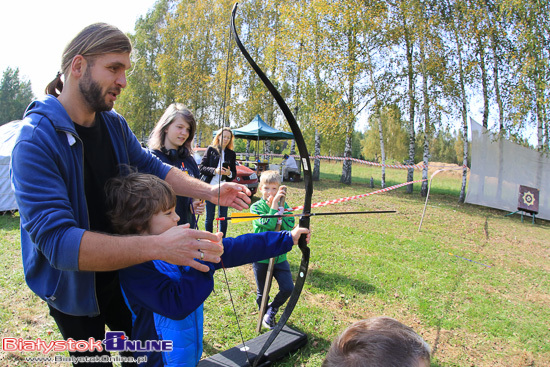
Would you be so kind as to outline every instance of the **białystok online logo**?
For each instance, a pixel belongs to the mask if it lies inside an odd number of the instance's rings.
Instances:
[[[96,341],[93,337],[86,340],[75,340],[70,338],[66,340],[56,340],[47,342],[39,338],[35,340],[25,340],[21,338],[11,338],[7,337],[2,339],[2,347],[3,351],[38,351],[43,353],[67,351],[70,352],[101,352],[104,350],[110,352],[121,352],[125,351],[136,352],[168,352],[173,350],[173,342],[170,340],[150,340],[144,341],[128,339],[124,331],[107,331],[105,334],[105,339]]]

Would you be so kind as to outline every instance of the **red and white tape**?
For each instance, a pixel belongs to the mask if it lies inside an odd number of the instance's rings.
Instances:
[[[382,167],[382,166],[390,168],[395,168],[410,169],[408,168],[417,169],[422,169],[425,167],[424,163],[420,163],[416,165],[407,165],[399,164],[395,165],[385,164],[374,162],[352,158],[340,157],[318,156],[313,156],[310,158],[314,159],[316,158],[334,160],[343,160],[341,161],[349,160],[357,163],[369,165]]]
[[[347,197],[326,201],[316,203],[311,205],[311,208],[323,207],[328,205],[333,204],[344,202],[369,196],[384,192],[390,191],[401,187],[420,182],[427,181],[427,179],[423,179],[419,180],[413,181],[403,183],[364,194]],[[303,210],[303,206],[298,206],[286,211]]]
[[[369,165],[382,167],[382,166],[390,168],[411,169],[409,168],[416,169],[422,169],[425,167],[424,163],[420,163],[416,165],[405,165],[401,164],[393,165],[385,164],[352,158],[341,157],[321,156],[310,156],[310,159],[314,159],[318,158],[320,159],[335,160],[344,161],[349,160],[357,163]],[[280,154],[276,154],[273,153],[269,154],[261,154],[262,156],[266,156],[281,157],[284,155]],[[296,158],[300,157],[297,155],[291,155]],[[238,153],[241,154],[246,154],[244,153]]]

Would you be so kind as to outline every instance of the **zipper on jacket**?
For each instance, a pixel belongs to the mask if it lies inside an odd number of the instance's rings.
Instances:
[[[119,125],[123,138],[125,151],[126,154],[127,164],[130,165],[130,160],[127,143],[126,140],[126,135],[124,129],[122,128],[121,115],[117,114]],[[110,143],[114,144],[112,142]],[[115,153],[116,155],[116,150]],[[120,161],[119,164],[120,166]],[[112,138],[110,139],[112,140]]]
[[[198,313],[196,309],[194,313],[195,317],[195,330],[196,334],[195,338],[196,342],[195,344],[196,348],[195,353],[195,361],[196,361],[200,360],[201,356],[202,355],[199,355],[200,348],[200,344],[203,342],[199,342],[200,338],[199,331],[200,333],[199,318]],[[204,312],[204,308],[200,311]],[[200,307],[203,305],[199,306]]]
[[[77,134],[67,130],[61,129],[56,128],[56,131],[60,131],[62,132],[71,134],[75,139],[75,140],[79,142],[82,148],[82,154],[81,158],[82,168],[82,179],[83,185],[85,181],[84,174],[84,153],[83,142]],[[94,299],[97,311],[96,316],[100,314],[100,310],[99,305],[97,294],[97,287],[96,272],[92,272],[94,273],[93,282],[94,292]],[[90,218],[87,201],[86,195],[84,194],[86,209],[88,228],[87,230],[90,231]]]

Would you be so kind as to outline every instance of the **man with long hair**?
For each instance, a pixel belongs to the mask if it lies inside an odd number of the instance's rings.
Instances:
[[[109,178],[117,176],[124,167],[130,166],[141,172],[153,174],[167,181],[177,194],[209,200],[240,209],[247,208],[249,190],[244,186],[232,183],[221,184],[220,190],[193,178],[151,156],[140,144],[123,117],[112,110],[118,96],[126,85],[126,71],[131,67],[130,56],[132,45],[127,36],[117,28],[104,23],[97,23],[84,28],[67,46],[63,54],[61,70],[45,90],[48,95],[31,103],[24,115],[23,126],[14,148],[11,162],[12,180],[21,218],[21,247],[26,281],[30,288],[46,302],[64,338],[78,340],[104,340],[106,324],[112,330],[124,331],[131,337],[131,316],[122,298],[117,270],[151,260],[160,260],[179,265],[186,265],[205,272],[210,268],[194,260],[199,258],[212,262],[219,262],[223,249],[218,238],[213,234],[178,226],[159,236],[113,236],[106,214],[104,185]],[[89,352],[86,356],[105,356],[108,352]]]

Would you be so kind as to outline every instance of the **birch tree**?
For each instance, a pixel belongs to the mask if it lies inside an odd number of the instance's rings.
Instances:
[[[459,196],[459,202],[463,203],[465,200],[467,178],[468,140],[468,106],[466,90],[467,78],[464,60],[466,53],[463,39],[468,39],[466,32],[468,27],[463,13],[466,5],[463,1],[458,0],[454,1],[448,0],[440,6],[443,24],[447,27],[447,33],[449,36],[449,49],[452,50],[449,65],[456,72],[447,73],[449,82],[447,85],[447,93],[451,102],[451,106],[455,105],[459,112],[462,123],[461,133],[463,146],[461,150],[462,152],[462,164],[463,166],[461,190]]]
[[[404,80],[403,96],[403,100],[406,104],[408,112],[407,128],[409,136],[409,151],[407,164],[411,165],[415,164],[416,144],[415,116],[417,102],[416,91],[416,81],[417,77],[415,69],[415,58],[417,39],[417,34],[412,17],[412,11],[415,1],[396,0],[398,1],[387,1],[390,5],[390,14],[388,18],[388,23],[387,32],[389,40],[392,43],[393,49],[397,51],[399,56],[397,70],[395,70],[396,80]],[[409,168],[407,172],[407,182],[414,181],[414,168]],[[413,185],[407,185],[406,190],[409,194],[413,192]]]
[[[548,70],[548,63],[550,59],[550,49],[548,45],[550,41],[549,22],[550,3],[530,0],[521,3],[513,2],[504,2],[505,8],[508,15],[508,20],[513,22],[515,32],[513,36],[516,40],[516,51],[513,56],[514,62],[514,67],[518,77],[515,93],[514,103],[518,111],[515,122],[520,124],[525,120],[534,124],[537,132],[537,146],[540,151],[549,151],[550,147],[549,143],[550,129],[548,122],[548,117],[550,101],[549,95],[550,89],[550,74]]]
[[[344,160],[340,182],[349,185],[352,180],[352,163],[350,159],[352,154],[352,139],[356,121],[357,112],[361,97],[364,93],[359,82],[363,72],[362,60],[358,57],[360,53],[360,46],[361,24],[356,15],[360,12],[362,4],[358,4],[354,1],[343,1],[331,6],[329,18],[329,33],[327,34],[333,70],[326,70],[331,76],[334,89],[341,97],[341,104],[344,109],[343,119],[342,123],[345,137]]]

